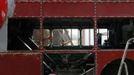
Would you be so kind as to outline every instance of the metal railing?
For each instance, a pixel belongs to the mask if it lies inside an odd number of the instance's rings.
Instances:
[[[128,48],[131,41],[134,40],[134,38],[130,38],[127,42],[125,48],[121,61],[118,71],[118,74],[116,75],[121,75],[121,73],[123,65],[125,66],[126,75],[128,75],[128,71],[126,62],[125,61],[125,60],[127,53]]]

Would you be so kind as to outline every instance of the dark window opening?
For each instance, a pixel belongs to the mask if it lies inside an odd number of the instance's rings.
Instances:
[[[94,35],[93,22],[91,18],[45,18],[43,22],[43,44],[46,49],[89,49],[93,48],[94,44]],[[34,50],[38,49],[38,48],[40,44],[40,23],[39,19],[35,18],[11,18],[10,20],[9,18],[8,29],[8,50]]]
[[[128,39],[134,37],[134,19],[132,18],[101,18],[103,19],[99,19],[98,22],[98,29],[97,33],[98,31],[97,35],[98,45],[100,48],[104,48],[105,50],[105,48],[112,49],[124,49],[127,41]],[[129,48],[133,49],[134,48],[134,44],[130,44]]]
[[[94,75],[95,73],[95,59],[94,54],[47,54],[53,63],[50,63],[46,57],[44,61],[48,61],[45,63],[49,65],[45,66],[46,69],[48,68],[47,67],[47,66],[51,67],[49,68],[57,72],[57,74],[64,75]],[[53,66],[51,65],[55,65],[55,69]],[[44,68],[45,72],[45,74],[47,70],[46,71]],[[47,74],[48,75],[48,72]]]
[[[94,39],[91,44],[91,41],[89,44],[89,38],[85,38],[88,37],[92,38],[94,36],[93,33],[94,35],[93,30],[94,30],[93,27],[93,23],[92,19],[88,18],[45,18],[44,21],[44,29],[46,29],[50,31],[49,34],[51,35],[49,35],[51,38],[49,43],[50,44],[46,46],[46,45],[44,46],[48,49],[88,49],[92,48],[94,44]],[[92,33],[92,37],[91,35]],[[45,34],[44,35],[45,37]]]
[[[11,18],[10,20],[9,18],[8,27],[8,50],[37,50],[38,48],[38,46],[32,38],[33,33],[33,29],[38,25],[39,25],[39,20],[34,18]]]

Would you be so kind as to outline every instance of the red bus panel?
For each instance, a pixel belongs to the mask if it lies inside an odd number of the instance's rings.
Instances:
[[[104,2],[106,3],[102,2],[104,3],[97,3],[96,7],[97,15],[97,16],[106,17],[104,16],[108,17],[112,16],[113,17],[129,17],[134,16],[134,10],[133,12],[134,8],[134,3],[132,2],[114,2],[116,3],[112,2]]]
[[[58,2],[49,2],[51,3],[47,2],[46,3],[45,2],[43,6],[44,10],[43,8],[44,12],[44,16],[48,16],[55,17],[53,16],[65,17],[69,17],[67,16],[72,17],[77,17],[75,16],[80,17],[90,17],[94,15],[94,10],[93,12],[94,7],[93,3],[87,2],[88,3],[84,2],[80,3],[82,2],[73,3],[69,2],[70,3]]]
[[[39,17],[40,15],[40,3],[36,2],[32,3],[33,2],[28,2],[20,3],[22,2],[18,3],[20,2],[16,3],[15,11],[14,16],[19,17],[17,16],[22,17]]]
[[[118,51],[101,51],[97,52],[96,57],[96,75],[101,75],[101,73],[105,66],[109,63],[117,59],[121,59],[123,55],[123,50],[121,51],[122,50]],[[128,51],[127,55],[127,59],[129,59],[134,60],[134,51]]]
[[[40,53],[34,53],[30,52],[32,53],[0,53],[0,74],[3,75],[42,75],[42,65],[41,61],[42,63],[42,58]]]

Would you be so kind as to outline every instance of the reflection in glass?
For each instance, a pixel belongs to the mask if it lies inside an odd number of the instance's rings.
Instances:
[[[87,46],[94,45],[94,30],[92,29],[83,29],[82,32],[82,44],[83,46]]]
[[[79,45],[79,34],[80,36],[79,31],[78,29],[54,29],[52,32],[52,42],[53,46],[74,46]]]

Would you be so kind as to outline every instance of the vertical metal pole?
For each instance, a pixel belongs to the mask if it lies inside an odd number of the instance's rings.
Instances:
[[[94,46],[95,50],[98,48],[97,43],[97,16],[96,7],[97,9],[96,5],[96,3],[97,5],[96,0],[94,0],[94,19],[93,17],[94,25]]]
[[[97,12],[96,7],[97,9],[97,4],[96,0],[94,0],[94,19],[93,17],[94,25],[94,45],[95,55],[97,55],[97,51],[96,51],[98,47],[97,43],[98,45],[97,40]],[[96,61],[96,56],[95,59],[95,64],[97,60]],[[96,75],[96,72],[98,71],[94,70],[96,71],[94,75]],[[96,70],[96,65],[95,68]]]
[[[72,33],[72,28],[71,31],[71,42],[73,42]],[[73,46],[73,44],[70,45]]]
[[[82,46],[82,29],[79,29],[80,33],[80,37],[79,41],[80,45],[80,49]]]
[[[43,50],[44,46],[43,48],[43,34],[44,36],[43,31],[43,0],[40,0],[40,37],[39,35],[40,39],[40,48],[39,46],[40,50]]]
[[[107,41],[109,37],[109,32],[107,28]]]
[[[53,46],[52,44],[53,42],[52,39],[53,41],[52,34],[53,29],[50,29],[50,47],[54,47]]]
[[[123,64],[125,61],[126,55],[127,57],[127,52],[129,45],[132,40],[134,40],[134,38],[130,38],[127,42],[125,48],[121,61],[118,71],[118,74],[116,75],[121,75],[121,71],[122,71]]]

